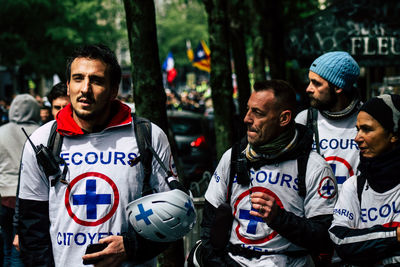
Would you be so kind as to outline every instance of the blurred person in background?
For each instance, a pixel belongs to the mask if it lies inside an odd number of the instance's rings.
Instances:
[[[7,123],[9,120],[8,114],[10,106],[10,102],[4,99],[0,99],[0,125]]]
[[[13,226],[13,219],[16,202],[16,196],[21,156],[26,137],[21,129],[22,126],[29,135],[39,127],[40,118],[39,113],[40,108],[35,98],[28,94],[22,94],[15,97],[10,106],[9,117],[10,121],[0,127],[0,185],[1,203],[0,222],[2,230],[2,236],[4,248],[4,257],[3,266],[23,266],[19,258],[19,253],[12,245],[15,230]]]
[[[47,98],[51,105],[51,113],[54,119],[56,116],[59,111],[70,103],[70,99],[68,95],[67,94],[67,85],[61,82],[54,85],[49,93],[48,92]]]
[[[51,119],[55,119],[57,114],[59,111],[70,103],[70,99],[68,95],[67,94],[67,85],[64,83],[60,82],[60,83],[55,84],[50,91],[47,96],[47,98],[50,104],[51,104]],[[13,244],[18,251],[19,251],[19,238],[18,234],[16,234],[14,239]],[[41,107],[41,121],[44,119],[47,123],[49,120],[48,118],[42,118],[42,111],[43,109]],[[16,216],[18,216],[18,202],[15,210],[16,212]],[[17,219],[15,219],[14,222],[15,227],[17,227]],[[50,109],[46,107],[47,110],[50,110]],[[43,125],[42,122],[41,125]]]
[[[40,106],[40,125],[44,125],[45,124],[53,119],[53,117],[51,113],[51,108],[45,105],[41,105],[43,106]]]
[[[167,98],[166,107],[167,109],[176,110],[180,110],[181,108],[181,104],[179,100],[173,91],[169,89],[165,89],[165,91]]]
[[[400,266],[400,176],[399,172],[400,166],[399,126],[400,120],[400,96],[386,94],[368,100],[361,108],[357,118],[357,133],[354,139],[357,143],[360,150],[360,163],[358,167],[359,174],[351,177],[344,183],[334,210],[334,217],[332,225],[329,230],[331,238],[335,245],[336,250],[341,259],[346,263],[359,266]]]
[[[43,106],[45,102],[41,95],[39,94],[35,94],[34,96],[36,100],[39,104],[41,106]]]

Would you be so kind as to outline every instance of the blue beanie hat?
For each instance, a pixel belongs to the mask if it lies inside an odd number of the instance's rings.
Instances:
[[[309,70],[317,74],[326,80],[339,88],[341,88],[344,90],[351,90],[358,77],[360,73],[359,67],[357,63],[347,52],[339,51],[325,53],[316,59],[311,65]]]

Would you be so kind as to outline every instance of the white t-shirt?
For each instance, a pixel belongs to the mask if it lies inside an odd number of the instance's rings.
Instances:
[[[20,184],[19,198],[28,200],[49,201],[50,236],[52,244],[54,259],[56,266],[83,266],[82,259],[88,244],[97,243],[100,239],[110,235],[118,235],[128,230],[128,215],[125,207],[132,201],[140,197],[144,178],[142,164],[139,163],[131,167],[128,162],[139,155],[133,125],[131,124],[111,127],[101,132],[69,137],[64,137],[60,154],[68,166],[68,172],[66,178],[68,185],[59,182],[53,187],[49,187],[47,178],[37,163],[34,151],[30,145],[26,145],[23,153]],[[167,138],[160,128],[152,123],[152,146],[165,164],[176,174],[174,163]],[[164,179],[167,175],[153,156],[152,167],[153,171],[150,180],[151,186],[160,192],[170,190]],[[46,146],[52,122],[40,128],[32,134],[31,139],[35,145],[44,144]],[[154,265],[156,260],[152,259],[148,263]]]
[[[275,252],[298,251],[304,250],[280,235],[259,218],[249,214],[251,207],[249,196],[252,192],[265,192],[274,197],[278,205],[287,211],[291,212],[298,216],[308,218],[320,215],[331,214],[337,197],[337,189],[331,169],[323,158],[315,152],[311,152],[307,165],[306,180],[306,195],[304,199],[298,195],[298,176],[297,160],[286,161],[275,165],[265,165],[258,170],[250,169],[250,186],[238,185],[235,177],[232,188],[231,205],[234,217],[231,234],[230,242],[248,249],[263,252]],[[215,207],[225,202],[230,171],[231,153],[231,148],[223,156],[213,175],[205,195],[206,200]],[[257,259],[247,259],[243,257],[231,255],[234,260],[244,266],[310,266],[309,257],[291,258],[281,254],[274,255],[265,255]]]
[[[336,177],[339,191],[340,192],[343,183],[350,177],[357,174],[357,169],[359,162],[359,149],[354,139],[357,133],[356,126],[357,112],[344,119],[336,120],[327,119],[318,111],[317,121],[320,147],[320,153],[330,165]],[[296,122],[301,124],[306,125],[307,121],[307,110],[304,110],[298,114],[296,118]],[[315,150],[315,141],[313,147]]]
[[[366,247],[368,242],[376,242],[380,239],[383,243],[385,239],[389,242],[389,239],[396,239],[396,230],[388,231],[385,227],[400,227],[400,184],[384,193],[379,193],[375,191],[368,185],[368,181],[365,182],[361,197],[362,201],[361,206],[358,198],[357,189],[357,176],[353,176],[344,183],[337,202],[334,209],[334,217],[330,231],[331,238],[335,244],[342,246],[356,246],[361,247],[360,242],[365,242]],[[400,263],[400,255],[387,258],[383,260],[382,264]],[[383,226],[383,228],[370,229],[374,226]],[[347,234],[342,235],[345,231]],[[360,231],[355,230],[360,228]]]

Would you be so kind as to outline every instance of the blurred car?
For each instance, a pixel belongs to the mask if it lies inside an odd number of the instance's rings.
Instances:
[[[212,117],[206,116],[200,113],[192,112],[191,111],[167,110],[168,121],[170,129],[174,135],[177,148],[177,156],[183,170],[184,174],[183,178],[185,185],[189,188],[191,182],[199,181],[203,176],[204,172],[209,172],[213,173],[216,164],[215,137],[213,126],[213,121]]]

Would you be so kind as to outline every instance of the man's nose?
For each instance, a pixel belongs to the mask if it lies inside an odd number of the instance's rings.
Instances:
[[[81,89],[82,93],[87,93],[90,89],[91,83],[90,85],[90,81],[87,77],[82,84],[82,88]]]
[[[313,91],[313,89],[311,83],[307,86],[306,91],[306,93],[312,93]]]
[[[245,124],[251,124],[251,122],[250,111],[248,111],[245,116],[243,120]]]

